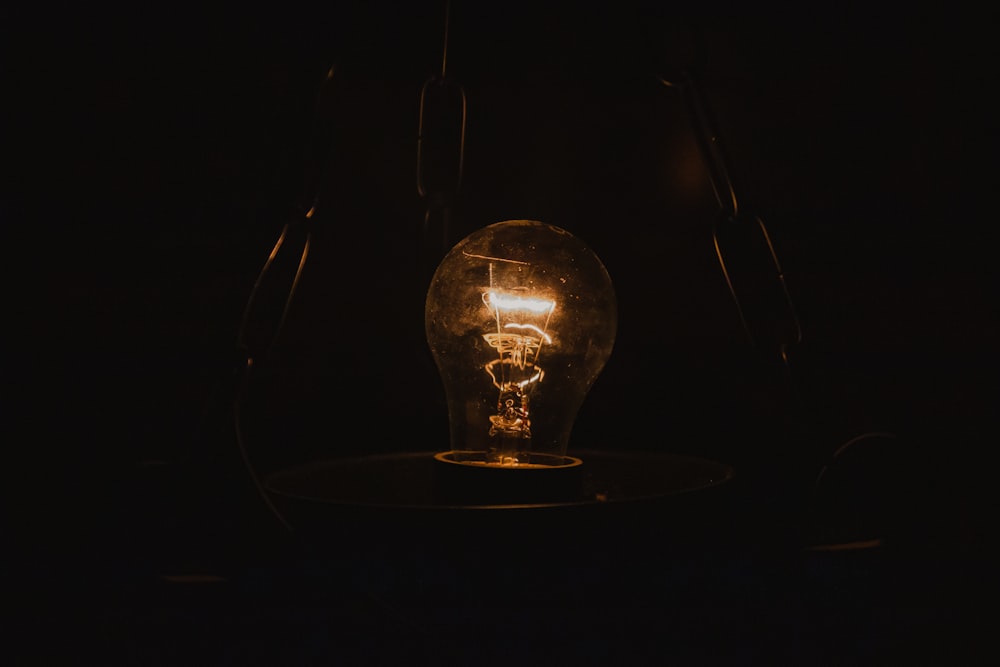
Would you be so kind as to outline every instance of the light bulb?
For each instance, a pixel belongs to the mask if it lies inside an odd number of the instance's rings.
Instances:
[[[458,243],[443,259],[432,278],[425,304],[425,334],[444,386],[449,418],[450,441],[449,462],[507,469],[551,468],[572,465],[580,461],[566,455],[571,432],[579,409],[612,352],[617,329],[617,299],[605,265],[585,243],[564,229],[537,221],[513,220],[485,226]]]

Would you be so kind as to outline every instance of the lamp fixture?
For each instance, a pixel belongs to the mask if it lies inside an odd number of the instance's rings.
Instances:
[[[617,328],[617,299],[605,265],[587,245],[567,230],[535,220],[509,220],[480,228],[461,241],[444,257],[431,280],[425,303],[425,333],[443,384],[448,408],[450,450],[437,453],[437,462],[470,468],[516,471],[568,470],[578,469],[582,461],[566,454],[576,414],[612,352]],[[513,474],[495,477],[501,485],[512,482]],[[549,487],[556,475],[546,474],[544,484]],[[530,486],[523,481],[515,485],[523,492]]]

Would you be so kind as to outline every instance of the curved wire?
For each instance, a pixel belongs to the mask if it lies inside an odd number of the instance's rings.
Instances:
[[[247,358],[246,366],[232,403],[233,424],[235,437],[242,461],[245,467],[258,495],[269,511],[289,534],[294,534],[295,530],[291,524],[277,507],[267,492],[250,457],[243,432],[242,426],[241,407],[244,395],[249,385],[250,372],[253,366],[253,359]]]
[[[446,77],[448,44],[450,20],[450,0],[447,0],[445,4],[445,13],[444,36],[442,53],[441,76],[442,80]]]
[[[682,69],[674,81],[658,75],[657,80],[666,87],[678,89],[686,102],[695,137],[709,172],[709,180],[721,212],[712,229],[712,238],[717,258],[729,292],[734,302],[743,329],[748,339],[753,343],[757,343],[756,336],[749,323],[745,307],[736,287],[719,238],[720,227],[725,224],[734,224],[749,220],[748,214],[742,210],[726,156],[720,141],[711,112],[693,72],[688,69]],[[788,351],[791,346],[802,342],[802,328],[772,241],[763,220],[758,216],[754,216],[753,221],[764,240],[785,308],[785,314],[790,321],[794,332],[789,340],[779,340],[777,346],[777,354],[787,373],[791,373]]]
[[[813,484],[810,502],[815,505],[822,490],[822,482],[831,468],[847,451],[854,448],[860,443],[878,438],[891,439],[897,439],[897,434],[890,432],[871,431],[861,434],[850,439],[838,447],[824,466],[820,470]],[[812,552],[826,552],[857,551],[881,547],[883,543],[883,537],[875,537],[870,539],[807,545],[805,549]]]
[[[890,432],[880,432],[874,431],[861,434],[850,439],[836,449],[826,464],[822,467],[815,480],[813,486],[813,499],[818,494],[823,480],[833,464],[850,449],[855,447],[859,443],[871,438],[880,438],[897,439],[897,434]]]
[[[232,418],[235,437],[243,464],[260,498],[271,513],[290,534],[294,532],[293,527],[276,506],[267,492],[250,457],[243,429],[241,410],[258,354],[246,347],[245,338],[260,288],[272,267],[274,261],[284,244],[292,224],[287,222],[259,274],[247,302],[237,339],[239,347],[244,356],[242,360],[244,366],[238,369],[239,378],[232,400]],[[287,293],[281,315],[269,342],[260,352],[259,356],[265,356],[277,341],[284,327],[308,258],[311,241],[311,232],[307,232],[306,237],[296,270]]]
[[[320,150],[306,166],[303,176],[304,190],[298,205],[309,209],[285,224],[259,273],[245,305],[237,335],[237,352],[241,355],[240,367],[236,369],[239,376],[231,401],[233,427],[242,462],[258,494],[268,509],[288,532],[294,532],[292,526],[276,506],[268,494],[250,457],[243,429],[241,409],[253,369],[258,359],[267,355],[279,338],[284,328],[308,258],[312,240],[311,226],[319,201],[319,189],[328,146],[309,146],[314,151]],[[305,238],[295,271],[287,291],[280,316],[266,344],[256,350],[247,340],[250,322],[254,313],[262,286],[293,231],[298,231],[301,226],[305,231]],[[332,64],[326,71],[317,93],[314,111],[312,143],[328,129],[324,114],[335,69]]]
[[[249,320],[254,308],[258,294],[265,278],[270,268],[284,243],[289,231],[289,224],[286,223],[283,227],[281,232],[258,275],[252,288],[244,308],[237,334],[237,343],[238,349],[242,350],[247,347],[245,339],[248,328]]]
[[[802,342],[802,326],[788,289],[783,270],[764,222],[761,218],[757,217],[755,221],[766,244],[775,273],[775,277],[781,289],[783,300],[786,306],[786,314],[791,322],[794,332],[791,340],[783,340],[778,343],[778,350],[782,361],[786,366],[789,362],[787,349]],[[747,320],[743,306],[735,287],[723,253],[719,239],[719,222],[712,228],[712,236],[715,252],[728,289],[737,309],[742,326],[749,339],[753,341],[755,337]]]
[[[739,204],[727,160],[717,133],[715,122],[705,101],[704,96],[693,75],[689,70],[683,70],[679,75],[679,80],[675,82],[658,75],[657,79],[666,87],[677,88],[688,105],[689,116],[694,127],[694,134],[710,173],[710,183],[719,206],[727,215],[735,219],[740,213]]]

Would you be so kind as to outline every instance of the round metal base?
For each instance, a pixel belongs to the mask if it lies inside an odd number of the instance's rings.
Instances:
[[[476,545],[520,544],[527,540],[538,545],[577,544],[579,548],[599,550],[613,546],[607,539],[632,540],[650,545],[652,550],[697,544],[731,534],[740,503],[734,501],[732,466],[699,458],[643,452],[589,451],[573,451],[580,463],[556,469],[526,469],[522,481],[528,474],[551,475],[562,487],[546,499],[537,481],[535,491],[514,499],[509,483],[478,495],[470,490],[478,472],[504,474],[511,470],[476,471],[435,458],[437,451],[367,456],[320,461],[274,473],[263,481],[277,508],[301,534],[341,552],[350,546],[409,550],[427,548],[462,552]],[[501,490],[503,502],[493,502]]]
[[[543,454],[531,454],[528,463],[515,465],[500,465],[487,463],[484,452],[453,451],[436,453],[433,458],[433,482],[435,497],[442,503],[450,505],[519,505],[537,503],[576,502],[583,498],[583,460],[574,457]]]
[[[457,502],[443,499],[436,486],[437,473],[446,466],[458,467],[457,463],[445,463],[442,459],[454,458],[450,452],[409,452],[322,460],[272,473],[264,479],[266,489],[279,499],[292,503],[308,503],[332,507],[362,507],[405,510],[451,511],[473,507],[480,509],[505,509],[511,504]],[[578,456],[562,458],[555,471],[579,476],[580,485],[574,495],[553,501],[514,503],[539,508],[601,506],[660,501],[678,503],[691,495],[706,495],[709,491],[727,486],[736,473],[728,464],[700,458],[636,451],[623,452],[588,450],[573,452]],[[538,471],[548,475],[554,470]],[[502,468],[499,473],[512,472]]]

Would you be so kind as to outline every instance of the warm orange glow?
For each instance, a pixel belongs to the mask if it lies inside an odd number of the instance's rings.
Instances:
[[[530,363],[529,358],[533,353],[536,361],[541,344],[538,339],[514,334],[500,334],[493,333],[482,336],[490,345],[498,351],[501,360],[506,359],[509,364],[519,369],[523,369]]]
[[[588,389],[612,350],[617,324],[616,298],[606,269],[590,248],[564,229],[532,220],[509,220],[482,228],[455,245],[438,267],[427,293],[424,321],[428,342],[445,385],[448,400],[452,450],[475,452],[486,464],[511,466],[532,463],[531,456],[553,454],[563,458],[573,417]]]
[[[503,295],[493,292],[489,292],[484,295],[484,302],[497,310],[522,310],[537,313],[551,312],[555,306],[555,302],[550,300],[535,298],[516,296]]]

